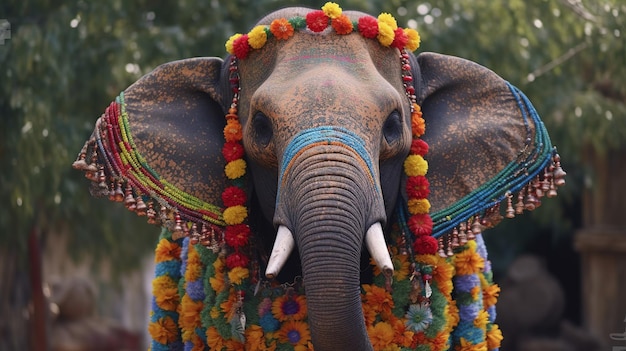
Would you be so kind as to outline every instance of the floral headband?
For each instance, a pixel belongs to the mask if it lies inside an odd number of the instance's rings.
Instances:
[[[369,16],[360,17],[357,21],[350,20],[347,15],[343,14],[340,6],[333,2],[328,2],[319,10],[310,11],[305,18],[298,16],[289,19],[281,18],[273,20],[270,25],[259,25],[255,27],[247,34],[236,34],[230,37],[225,45],[227,52],[234,55],[240,59],[245,59],[251,50],[262,48],[270,37],[274,37],[280,40],[288,40],[296,30],[309,30],[315,33],[319,33],[325,30],[330,26],[338,35],[345,35],[356,31],[366,38],[377,38],[380,44],[386,47],[394,47],[400,50],[406,49],[413,52],[420,46],[420,35],[416,30],[409,28],[399,28],[394,17],[388,13],[382,13],[376,18]]]

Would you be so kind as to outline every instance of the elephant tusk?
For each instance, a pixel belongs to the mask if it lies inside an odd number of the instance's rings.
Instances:
[[[392,275],[394,270],[392,261],[388,251],[380,221],[372,225],[366,232],[365,240],[367,248],[380,270],[388,277]]]
[[[279,226],[275,242],[268,262],[265,274],[267,278],[272,279],[277,276],[289,257],[295,245],[295,241],[291,232],[286,226]]]

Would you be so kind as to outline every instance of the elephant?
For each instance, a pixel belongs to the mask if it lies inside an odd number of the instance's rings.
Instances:
[[[497,349],[502,337],[495,321],[495,303],[500,288],[494,284],[481,231],[540,205],[540,198],[555,196],[566,175],[541,119],[524,94],[489,69],[465,59],[434,53],[414,54],[420,40],[418,31],[400,28],[388,12],[375,17],[357,11],[345,11],[330,1],[320,9],[286,8],[267,15],[247,34],[234,34],[226,44],[228,56],[191,58],[165,63],[124,90],[96,122],[94,133],[86,142],[73,165],[90,179],[92,195],[108,197],[163,228],[156,250],[153,307],[148,328],[153,340],[151,349],[342,350],[397,350]]]

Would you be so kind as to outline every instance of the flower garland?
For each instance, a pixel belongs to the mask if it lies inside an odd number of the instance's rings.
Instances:
[[[148,327],[149,334],[151,335],[152,341],[150,351],[168,351],[172,347],[176,348],[182,346],[180,332],[178,328],[179,315],[178,310],[180,302],[178,287],[178,283],[181,276],[180,272],[181,262],[181,247],[178,241],[172,240],[171,233],[164,228],[161,233],[159,242],[157,245],[155,253],[155,277],[152,283],[153,291],[152,310]]]
[[[416,30],[409,28],[399,28],[394,17],[387,13],[382,13],[376,18],[369,16],[364,16],[353,22],[344,14],[338,4],[328,1],[320,10],[311,11],[304,17],[297,16],[289,19],[281,18],[273,20],[269,25],[259,25],[255,27],[247,34],[235,34],[229,38],[225,45],[227,52],[240,59],[247,58],[251,50],[260,49],[266,44],[267,40],[273,37],[279,40],[287,40],[294,35],[295,31],[306,30],[315,33],[320,33],[331,27],[338,35],[346,35],[356,31],[364,37],[372,39],[376,38],[383,47],[393,47],[402,50],[416,51],[419,46],[421,38]]]

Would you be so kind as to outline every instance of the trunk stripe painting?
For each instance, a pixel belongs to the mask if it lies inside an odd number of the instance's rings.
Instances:
[[[431,53],[413,54],[421,42],[417,30],[400,28],[389,13],[376,17],[344,10],[331,1],[318,10],[292,7],[272,13],[246,34],[234,34],[226,44],[229,58],[197,58],[165,63],[122,92],[99,119],[73,165],[90,179],[92,194],[123,203],[132,212],[163,228],[155,252],[156,267],[148,329],[152,338],[150,350],[368,350],[498,350],[503,337],[497,325],[495,307],[500,289],[493,281],[483,231],[540,205],[542,197],[553,197],[566,176],[539,115],[523,93],[486,68],[463,59]],[[305,48],[314,53],[299,63],[291,54]]]

